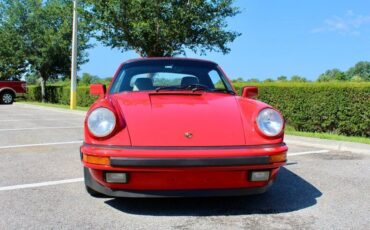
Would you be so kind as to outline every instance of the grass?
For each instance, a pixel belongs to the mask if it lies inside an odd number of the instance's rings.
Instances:
[[[286,134],[291,135],[308,137],[324,139],[343,141],[362,143],[366,144],[370,144],[370,138],[363,137],[347,136],[340,135],[336,134],[327,133],[323,133],[305,132],[297,131],[292,127],[287,125],[285,131]],[[50,103],[30,102],[21,101],[20,103],[28,104],[33,105],[43,106],[56,108],[69,109],[69,105],[55,104]],[[87,111],[89,107],[79,107],[78,105],[77,110],[83,111]]]
[[[21,101],[17,103],[26,104],[41,106],[56,108],[66,109],[70,109],[70,107],[69,105],[57,104],[49,103],[33,102],[32,102]],[[87,111],[89,107],[85,107],[77,106],[76,110],[85,111]]]
[[[347,136],[329,133],[325,133],[309,132],[296,131],[293,127],[289,126],[286,126],[285,134],[291,135],[308,137],[324,139],[335,140],[340,141],[355,142],[359,143],[370,144],[370,138],[362,137],[351,136]]]

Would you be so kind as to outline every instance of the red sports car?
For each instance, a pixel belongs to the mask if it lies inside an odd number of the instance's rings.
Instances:
[[[117,197],[149,197],[222,196],[245,195],[265,192],[275,179],[280,167],[285,164],[287,148],[283,141],[284,120],[280,113],[270,106],[255,99],[258,92],[256,87],[245,87],[241,96],[237,96],[235,90],[220,67],[214,62],[202,60],[182,58],[144,58],[127,61],[120,66],[108,90],[102,84],[91,85],[90,94],[101,96],[91,107],[87,114],[84,131],[85,135],[84,143],[81,147],[81,158],[83,163],[86,188],[91,195]]]

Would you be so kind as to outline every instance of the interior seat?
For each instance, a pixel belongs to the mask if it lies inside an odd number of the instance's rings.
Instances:
[[[154,87],[152,79],[148,78],[140,78],[136,79],[134,84],[133,87],[133,91],[139,91],[154,90]]]
[[[197,77],[191,76],[185,76],[187,77],[183,77],[181,81],[181,86],[193,85],[194,84],[199,84],[199,81]]]

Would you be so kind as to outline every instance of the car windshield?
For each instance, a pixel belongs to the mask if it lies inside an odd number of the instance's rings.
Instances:
[[[143,60],[124,64],[118,75],[111,86],[110,93],[115,93],[135,91],[148,91],[183,90],[219,92],[234,94],[232,88],[215,63],[189,60],[170,60]]]

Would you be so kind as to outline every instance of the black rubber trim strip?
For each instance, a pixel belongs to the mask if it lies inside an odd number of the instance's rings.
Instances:
[[[89,171],[89,169],[84,167],[84,171],[85,185],[91,189],[99,193],[109,197],[116,197],[139,198],[159,198],[182,197],[212,197],[235,196],[241,196],[259,194],[266,192],[273,182],[271,180],[266,186],[260,187],[247,188],[227,189],[207,189],[185,190],[113,190],[103,186],[93,179]]]
[[[83,145],[88,147],[103,148],[113,149],[134,150],[154,150],[152,151],[159,150],[223,150],[244,149],[258,149],[271,148],[284,146],[287,144],[283,143],[273,144],[256,145],[224,146],[125,146],[109,145],[89,144],[84,142]]]
[[[233,166],[254,165],[269,164],[269,156],[247,156],[243,157],[233,157],[211,158],[138,158],[116,157],[111,157],[110,162],[111,166],[128,167],[183,167],[189,167],[224,166]]]

